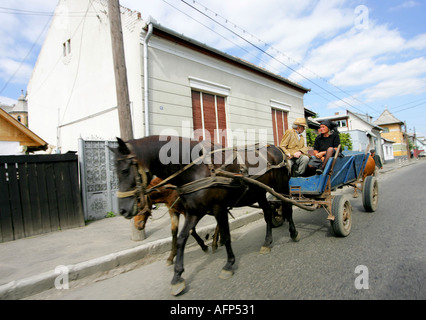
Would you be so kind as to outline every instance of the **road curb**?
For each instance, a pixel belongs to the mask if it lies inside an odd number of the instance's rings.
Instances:
[[[26,298],[50,289],[55,288],[55,281],[64,275],[64,270],[68,270],[68,275],[69,283],[99,273],[105,272],[123,266],[128,265],[144,258],[149,255],[160,254],[170,251],[172,237],[154,241],[132,248],[113,253],[76,264],[64,266],[67,268],[50,271],[26,278],[18,280],[14,280],[6,284],[0,286],[0,300],[14,300]],[[231,230],[236,229],[264,217],[260,214],[260,210],[256,210],[243,215],[234,219],[229,220]],[[209,225],[197,229],[197,233],[202,237],[207,234],[210,234],[214,232],[216,225]]]

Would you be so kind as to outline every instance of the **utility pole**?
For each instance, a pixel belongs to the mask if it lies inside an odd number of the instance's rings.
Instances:
[[[121,138],[126,141],[134,138],[133,137],[132,121],[131,116],[129,94],[128,90],[127,73],[125,61],[124,49],[119,0],[108,0],[108,6],[110,25],[112,48],[113,60],[115,76],[116,90],[119,120]],[[134,219],[131,219],[130,230],[131,228],[131,239],[135,241],[140,241],[146,238],[145,230],[138,230],[134,224]]]
[[[124,50],[119,0],[108,0],[108,6],[110,26],[112,47],[113,60],[115,76],[116,89],[119,118],[120,132],[121,138],[126,141],[127,140],[133,139],[133,134],[129,95]]]

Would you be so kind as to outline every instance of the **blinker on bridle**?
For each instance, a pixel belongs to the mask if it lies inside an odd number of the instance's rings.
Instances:
[[[132,160],[131,167],[137,169],[136,182],[136,187],[130,191],[122,192],[118,190],[116,194],[117,198],[125,198],[134,197],[141,202],[142,202],[143,206],[142,210],[137,213],[140,214],[144,213],[149,210],[147,195],[146,190],[148,182],[147,174],[140,164],[136,160],[134,155],[129,155],[123,158],[117,159],[117,161]]]

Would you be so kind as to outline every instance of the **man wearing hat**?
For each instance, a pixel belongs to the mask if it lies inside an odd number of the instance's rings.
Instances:
[[[336,129],[337,125],[329,120],[325,120],[320,124],[319,133],[320,133],[316,138],[314,144],[314,156],[312,156],[309,162],[308,167],[311,169],[316,169],[316,174],[322,174],[325,167],[330,157],[334,155],[337,148],[340,143],[340,137],[338,132]]]
[[[308,150],[304,143],[304,138],[302,134],[307,126],[305,118],[297,118],[294,122],[292,128],[286,131],[281,140],[280,145],[281,148],[286,155],[289,160],[290,164],[293,169],[293,176],[301,176],[305,172],[307,165],[309,161]]]

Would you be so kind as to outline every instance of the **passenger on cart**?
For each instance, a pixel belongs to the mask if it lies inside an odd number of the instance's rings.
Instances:
[[[340,139],[336,123],[326,120],[320,124],[319,133],[315,140],[314,144],[314,148],[313,155],[310,159],[307,167],[311,170],[316,170],[316,175],[322,174],[327,163],[330,157],[334,156],[338,146],[340,143]]]
[[[294,122],[292,128],[286,131],[281,140],[280,145],[281,148],[286,155],[288,160],[288,163],[290,167],[290,171],[294,177],[302,176],[305,172],[309,161],[308,151],[308,147],[304,143],[304,138],[302,134],[307,126],[305,118],[297,118]]]

